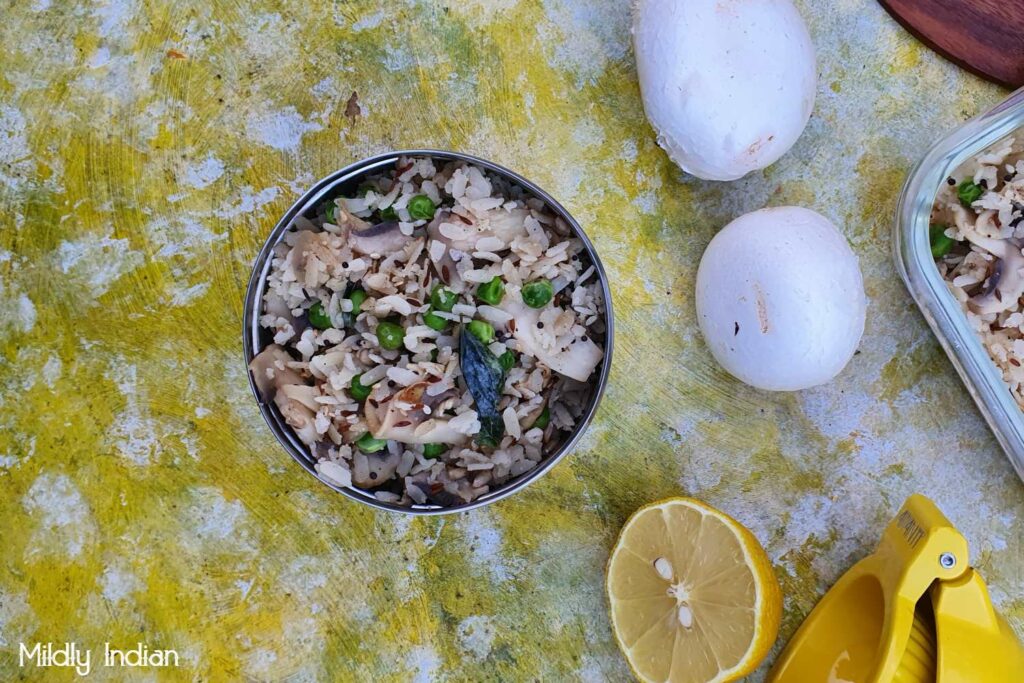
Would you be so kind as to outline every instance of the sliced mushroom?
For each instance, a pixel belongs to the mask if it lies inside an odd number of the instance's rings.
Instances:
[[[371,256],[383,256],[402,250],[413,238],[401,232],[398,221],[387,221],[373,225],[351,214],[341,202],[338,208],[338,226],[348,232],[348,244],[354,252]]]
[[[363,231],[350,231],[349,236],[349,244],[354,252],[372,256],[384,256],[400,251],[411,241],[412,237],[401,232],[397,221],[387,221],[371,227]]]
[[[298,373],[286,365],[292,358],[281,346],[270,345],[254,357],[249,366],[258,389],[264,400],[273,400],[287,423],[304,443],[312,445],[319,441],[315,428],[316,404],[312,399],[317,392],[316,388],[307,384]]]
[[[513,317],[515,324],[512,334],[519,343],[523,351],[536,358],[553,371],[581,382],[585,382],[603,358],[605,352],[591,339],[578,339],[566,349],[549,349],[543,345],[537,332],[541,310],[528,307],[518,300],[518,295],[505,295],[500,308]]]
[[[284,299],[278,294],[272,291],[268,291],[263,297],[264,305],[263,310],[264,314],[274,315],[287,321],[287,324],[291,325],[295,335],[300,335],[309,326],[308,315],[305,313],[297,317],[293,316]]]
[[[1002,312],[1012,308],[1024,293],[1024,256],[1019,243],[1015,240],[997,240],[984,237],[973,231],[968,231],[964,235],[969,241],[993,255],[996,259],[992,269],[980,292],[968,300],[967,305],[972,312],[983,315]]]
[[[477,243],[484,238],[495,238],[501,241],[501,246],[493,248],[492,251],[508,248],[515,239],[528,234],[524,221],[530,214],[530,210],[519,208],[508,210],[501,208],[488,210],[485,215],[476,219],[470,224],[460,217],[446,213],[442,216],[435,217],[438,235],[441,235],[441,226],[447,224],[444,237],[450,246],[461,251],[471,252],[477,250]]]
[[[371,397],[364,405],[364,412],[371,434],[378,439],[394,440],[409,444],[443,443],[452,444],[462,444],[468,439],[466,435],[456,431],[450,426],[448,418],[430,417],[423,407],[431,408],[442,403],[452,392],[447,392],[434,396],[424,393],[428,382],[420,382],[403,389],[386,400],[376,403]]]
[[[304,384],[302,377],[294,370],[288,367],[286,364],[294,360],[283,347],[273,344],[268,346],[255,356],[249,365],[257,387],[265,400],[271,400],[275,395],[278,388],[288,384]]]
[[[353,453],[352,480],[354,484],[362,488],[371,489],[389,482],[394,476],[401,459],[401,455],[386,449],[376,453],[367,453],[357,450]]]

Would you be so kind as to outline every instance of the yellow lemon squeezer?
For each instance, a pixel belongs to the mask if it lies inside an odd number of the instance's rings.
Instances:
[[[824,596],[795,634],[770,672],[770,683],[1007,683],[1024,681],[1024,650],[1006,621],[994,611],[984,581],[968,563],[968,543],[928,497],[912,495],[887,527],[876,552],[855,564]]]

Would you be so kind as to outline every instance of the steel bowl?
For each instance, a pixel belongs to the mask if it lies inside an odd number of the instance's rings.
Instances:
[[[478,508],[512,495],[544,475],[575,447],[594,416],[608,381],[613,353],[613,313],[607,275],[592,244],[578,223],[561,204],[541,188],[518,174],[492,162],[462,153],[427,149],[395,151],[371,157],[351,164],[318,181],[295,202],[274,227],[256,258],[246,291],[243,320],[243,349],[250,387],[265,421],[282,446],[300,466],[323,483],[352,500],[383,510],[418,515],[436,515]],[[379,500],[372,493],[354,486],[341,487],[320,477],[314,467],[317,460],[285,421],[275,404],[261,395],[248,366],[255,355],[271,342],[272,334],[260,327],[259,323],[266,280],[270,269],[273,249],[293,226],[298,215],[313,219],[319,206],[329,198],[350,194],[365,176],[385,170],[403,156],[428,156],[441,161],[466,161],[505,178],[545,202],[552,211],[569,225],[575,237],[580,239],[599,279],[603,293],[606,330],[603,341],[604,357],[585,411],[574,429],[557,448],[534,468],[469,503],[457,506],[421,505],[403,506]]]

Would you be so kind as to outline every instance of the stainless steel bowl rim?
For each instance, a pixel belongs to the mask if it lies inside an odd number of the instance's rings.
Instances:
[[[438,515],[465,511],[481,507],[505,498],[521,490],[545,474],[574,449],[592,420],[606,388],[612,363],[614,332],[614,323],[611,296],[607,276],[596,250],[583,229],[565,208],[544,190],[517,173],[485,159],[458,152],[427,149],[411,149],[383,153],[352,163],[318,181],[292,205],[272,230],[255,260],[246,291],[243,316],[243,353],[251,391],[267,424],[279,442],[298,464],[324,484],[353,500],[381,510],[414,515]],[[603,360],[596,381],[597,385],[581,418],[573,431],[555,452],[543,460],[537,467],[467,504],[449,507],[426,505],[402,506],[378,500],[372,493],[355,488],[341,487],[320,477],[315,470],[314,459],[307,448],[284,422],[272,401],[264,401],[247,366],[260,348],[261,329],[259,323],[262,298],[274,248],[292,226],[296,216],[317,205],[338,186],[371,172],[385,169],[403,156],[427,156],[448,161],[466,161],[505,177],[544,202],[571,227],[575,237],[581,240],[594,267],[602,288],[606,328]]]

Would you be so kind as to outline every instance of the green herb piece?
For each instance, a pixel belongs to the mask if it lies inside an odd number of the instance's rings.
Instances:
[[[337,207],[334,200],[331,200],[328,204],[325,210],[325,220],[329,223],[334,224],[336,219],[336,211]]]
[[[394,221],[399,219],[398,215],[393,206],[389,206],[386,208],[381,210],[380,213],[381,219],[385,221]]]
[[[476,291],[476,297],[483,302],[493,306],[499,305],[504,295],[504,285],[500,277],[494,277],[491,281],[481,284]]]
[[[386,321],[379,323],[376,333],[379,342],[382,348],[390,350],[395,350],[402,346],[404,335],[404,329],[396,323]]]
[[[369,396],[373,386],[366,386],[361,383],[362,374],[358,374],[352,378],[349,393],[353,399],[360,402],[365,401]]]
[[[439,284],[433,288],[431,295],[431,303],[435,309],[445,312],[451,312],[454,306],[458,301],[458,295]]]
[[[386,447],[387,441],[385,440],[374,438],[370,432],[367,432],[360,437],[354,444],[362,451],[366,453],[375,453],[380,451]]]
[[[549,303],[553,297],[553,287],[550,281],[545,279],[531,282],[523,285],[521,292],[522,298],[525,304],[532,308],[538,309],[543,307]]]
[[[441,443],[429,443],[424,445],[423,450],[423,457],[431,459],[436,458],[446,451],[449,447],[445,444]]]
[[[320,301],[316,301],[308,310],[308,318],[311,325],[316,328],[321,330],[325,330],[332,327],[332,322]]]
[[[929,229],[931,251],[933,258],[939,258],[948,254],[954,244],[954,240],[945,234],[947,226],[940,224],[932,224]]]
[[[484,344],[489,344],[494,340],[495,334],[495,328],[487,322],[475,320],[468,323],[467,330]]]
[[[446,329],[450,321],[440,316],[433,312],[433,306],[424,315],[424,323],[429,327],[437,331],[442,331]]]
[[[975,183],[970,179],[966,179],[959,184],[957,191],[957,195],[962,204],[969,208],[973,202],[979,199],[984,194],[984,189]]]
[[[546,405],[531,427],[530,428],[534,428],[545,429],[548,425],[550,421],[550,412],[548,407]]]
[[[362,305],[368,297],[367,293],[361,289],[357,289],[352,291],[348,298],[352,303],[352,310],[351,312],[354,317],[360,313]]]
[[[425,195],[416,195],[410,199],[406,207],[412,220],[430,220],[435,216],[436,207],[432,200]]]
[[[460,338],[460,363],[464,379],[474,401],[481,427],[476,441],[482,445],[496,447],[504,434],[504,423],[498,411],[498,406],[506,373],[500,362],[481,340],[464,328]]]
[[[516,359],[512,351],[506,350],[502,355],[498,357],[499,362],[505,371],[507,372],[515,365]]]

